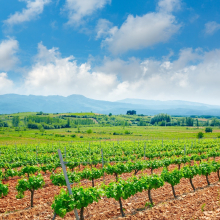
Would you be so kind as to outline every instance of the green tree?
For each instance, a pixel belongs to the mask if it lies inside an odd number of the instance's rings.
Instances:
[[[20,117],[18,116],[14,116],[12,120],[12,124],[14,127],[18,127],[20,122]]]
[[[199,127],[199,122],[197,118],[196,121],[197,127]]]
[[[69,128],[71,127],[71,122],[69,118],[68,117],[66,127]]]
[[[214,126],[218,126],[219,124],[219,120],[215,119],[217,118],[212,118],[211,124],[209,125]]]
[[[8,123],[4,121],[3,122],[0,118],[0,128],[3,127],[8,127]]]
[[[140,120],[140,123],[139,121],[138,126],[146,126],[146,122],[142,120]]]
[[[212,128],[210,127],[206,127],[205,132],[208,133],[212,133]]]
[[[152,119],[151,117],[151,122],[150,123],[154,125],[155,124],[159,122],[165,121],[164,122],[164,126],[165,124],[165,122],[171,122],[171,116],[167,114],[157,114],[159,115],[155,115]]]
[[[186,117],[186,125],[189,126],[193,126],[194,120],[194,119],[190,117]]]
[[[199,132],[197,135],[197,136],[199,139],[204,137],[204,133],[203,132]]]
[[[186,125],[185,124],[185,118],[182,118],[182,126]]]

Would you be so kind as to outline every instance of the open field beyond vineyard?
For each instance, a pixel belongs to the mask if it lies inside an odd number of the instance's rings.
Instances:
[[[204,127],[173,127],[147,126],[139,127],[141,126],[133,126],[124,128],[120,126],[116,127],[108,127],[84,126],[80,128],[80,133],[78,133],[77,128],[46,130],[43,134],[38,130],[34,129],[25,131],[21,129],[20,131],[16,131],[11,128],[4,128],[0,130],[0,141],[2,145],[11,144],[30,144],[66,142],[76,142],[74,141],[82,142],[103,141],[114,140],[133,140],[160,139],[190,139],[195,139],[198,132],[204,132]],[[206,133],[204,138],[217,138],[220,134],[220,130],[218,127],[214,127],[212,133]],[[93,130],[92,131],[91,135],[86,132],[89,129]],[[124,134],[126,130],[131,134]],[[76,137],[72,138],[71,135],[76,134]],[[113,135],[114,132],[119,135]],[[62,135],[64,137],[59,137]]]
[[[154,121],[152,116],[137,115],[111,115],[113,116],[90,113],[77,113],[55,114],[37,113],[32,112],[28,113],[21,113],[6,115],[2,115],[0,118],[0,143],[1,145],[50,143],[67,142],[83,142],[119,140],[135,140],[133,141],[152,139],[167,139],[171,140],[176,139],[196,139],[198,132],[205,132],[205,127],[212,126],[212,132],[205,133],[204,138],[216,138],[220,137],[220,123],[219,119],[212,117],[201,118],[181,117],[173,117],[162,114],[164,116],[169,118],[170,122],[165,123],[164,121],[156,122]],[[167,120],[165,117],[159,120]],[[14,119],[18,119],[17,124]],[[1,127],[1,123],[6,126]]]

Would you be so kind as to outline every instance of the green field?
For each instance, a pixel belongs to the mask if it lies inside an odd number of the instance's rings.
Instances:
[[[198,132],[204,132],[204,138],[216,138],[220,137],[220,130],[219,126],[212,126],[212,133],[205,133],[205,127],[202,123],[207,122],[208,119],[199,118],[199,126],[196,126],[195,121],[193,126],[178,126],[174,124],[179,120],[182,120],[182,118],[173,117],[172,120],[174,126],[164,126],[152,125],[149,123],[151,118],[150,116],[124,115],[111,116],[92,113],[80,113],[48,114],[36,116],[40,118],[53,118],[59,121],[60,124],[65,124],[69,118],[70,124],[69,128],[49,129],[32,129],[28,128],[27,121],[25,125],[25,117],[31,116],[35,117],[37,113],[20,113],[8,115],[1,115],[0,119],[8,123],[8,127],[0,127],[0,142],[2,145],[6,144],[12,144],[19,143],[17,144],[57,142],[67,142],[71,141],[76,142],[83,142],[117,140],[135,140],[158,139],[188,139],[197,138]],[[15,127],[13,126],[12,121],[14,116],[19,116],[20,120],[19,126]],[[89,124],[85,125],[81,124],[85,119],[90,120]],[[137,126],[140,121],[146,122],[146,126]],[[77,125],[74,120],[75,120],[80,120]],[[209,119],[210,123],[214,119]],[[37,125],[42,127],[39,122]],[[74,118],[69,116],[74,116]]]

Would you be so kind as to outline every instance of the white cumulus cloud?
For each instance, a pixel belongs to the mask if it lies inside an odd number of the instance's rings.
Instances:
[[[3,40],[0,44],[0,70],[2,70],[3,71],[12,69],[17,62],[18,62],[18,57],[17,59],[16,52],[17,52],[19,48],[18,41],[13,39],[6,39],[8,40]]]
[[[212,35],[219,30],[220,30],[220,24],[214,21],[210,22],[207,22],[205,25],[205,33],[209,35]]]
[[[117,77],[113,74],[107,74],[100,72],[92,72],[91,67],[88,63],[85,63],[78,65],[76,61],[73,56],[62,58],[57,48],[53,48],[49,50],[41,43],[38,45],[39,51],[36,57],[36,62],[25,78],[24,87],[26,93],[30,94],[53,95],[57,95],[57,94],[65,96],[73,94],[81,94],[86,96],[95,97],[102,97],[116,86],[117,82]]]
[[[50,0],[21,0],[19,1],[23,1],[27,3],[27,7],[22,10],[22,12],[15,12],[15,14],[11,15],[10,15],[8,19],[3,22],[6,24],[12,26],[18,24],[35,19],[38,15],[42,13],[45,5],[49,4],[52,1]]]
[[[97,66],[92,65],[92,61],[79,64],[73,56],[63,57],[57,48],[48,49],[41,43],[38,44],[38,51],[33,65],[24,77],[24,80],[21,86],[12,90],[20,94],[51,95],[60,95],[67,96],[73,94],[81,94],[90,98],[114,101],[126,98],[151,99],[156,100],[184,100],[193,101],[211,104],[216,104],[220,103],[219,92],[220,94],[220,73],[219,75],[220,64],[219,60],[220,54],[220,49],[218,49],[206,52],[201,49],[186,48],[179,51],[179,55],[177,59],[173,60],[168,56],[160,59],[148,58],[141,60],[134,57],[127,60],[118,59],[112,59],[105,57],[102,64]],[[7,78],[7,73],[0,73],[0,92],[5,91],[9,88],[14,87],[13,82]]]
[[[66,0],[65,6],[64,7],[64,11],[67,11],[68,13],[68,17],[69,19],[67,24],[72,25],[79,25],[86,16],[90,16],[99,9],[102,9],[106,4],[110,4],[111,2],[111,0]]]
[[[119,27],[115,26],[108,29],[110,25],[106,20],[102,20],[98,23],[97,28],[97,37],[109,35],[102,41],[102,46],[108,47],[110,51],[114,54],[118,54],[123,53],[129,50],[136,50],[148,47],[154,45],[158,43],[167,41],[180,29],[181,25],[177,23],[175,16],[171,12],[176,8],[180,1],[174,0],[162,0],[158,2],[158,11],[154,12],[148,13],[142,16],[129,15],[124,23]]]
[[[12,89],[13,91],[13,86],[14,84],[12,80],[8,79],[7,73],[3,72],[1,73],[0,74],[0,94],[4,94],[11,93]]]

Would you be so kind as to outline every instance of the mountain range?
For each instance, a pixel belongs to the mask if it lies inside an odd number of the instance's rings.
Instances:
[[[172,115],[182,115],[186,116],[193,115],[207,115],[220,116],[220,106],[216,105],[210,105],[201,103],[184,101],[179,100],[167,101],[150,100],[138,99],[127,99],[121,100],[114,102],[91,99],[81,95],[71,95],[67,97],[59,96],[56,95],[50,96],[20,95],[16,94],[8,94],[4,95],[0,95],[0,114],[6,114],[22,112],[37,112],[42,111],[46,113],[63,113],[74,112],[72,113],[81,112],[90,112],[106,114],[112,113],[113,114],[125,114],[129,110],[136,110],[137,114],[154,115],[160,113],[166,113]]]

